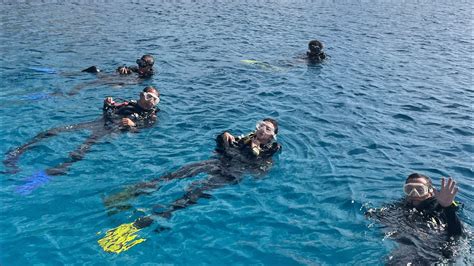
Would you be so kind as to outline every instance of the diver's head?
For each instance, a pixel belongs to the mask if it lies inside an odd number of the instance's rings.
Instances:
[[[139,67],[139,68],[152,67],[153,67],[154,63],[154,59],[152,55],[147,54],[145,55],[144,55],[139,59],[136,60],[136,62]]]
[[[317,40],[311,40],[308,45],[308,50],[309,48],[308,54],[311,54],[316,55],[321,53],[323,49],[323,46],[321,42]]]
[[[434,193],[434,190],[431,179],[427,176],[417,173],[413,173],[406,178],[405,184],[403,189],[406,196],[406,200],[413,205],[416,206],[421,202],[429,198],[433,197]]]
[[[151,77],[154,73],[153,68],[154,63],[154,59],[153,56],[146,54],[148,55],[143,55],[139,60],[138,58],[136,62],[138,65],[138,70],[137,72],[139,77],[143,78],[147,78]]]
[[[276,120],[270,118],[266,118],[261,121],[257,122],[256,126],[256,130],[255,134],[257,138],[260,142],[264,144],[269,142],[274,139],[275,139],[278,132],[278,124]]]
[[[160,95],[158,90],[151,86],[146,86],[140,94],[140,99],[138,102],[141,107],[147,110],[151,109],[157,105],[160,101]]]

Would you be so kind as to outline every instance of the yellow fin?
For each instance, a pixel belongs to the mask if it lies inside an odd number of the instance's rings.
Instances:
[[[249,64],[256,64],[260,62],[256,60],[252,60],[248,59],[246,60],[241,60],[242,63]]]
[[[99,245],[107,252],[117,253],[117,254],[127,250],[136,245],[140,243],[145,241],[147,239],[135,239],[138,237],[137,232],[141,230],[137,228],[133,224],[135,223],[129,223],[127,224],[123,224],[113,229],[108,230],[105,235],[102,239],[98,240]]]
[[[279,67],[274,66],[268,63],[259,61],[257,60],[248,59],[244,60],[241,60],[241,62],[245,64],[254,65],[264,70],[277,71],[282,71],[283,69]]]

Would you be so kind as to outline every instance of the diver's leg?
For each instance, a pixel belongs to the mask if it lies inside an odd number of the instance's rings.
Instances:
[[[160,210],[154,210],[154,214],[165,218],[170,218],[172,213],[177,210],[183,209],[189,206],[196,204],[199,199],[204,198],[208,199],[212,196],[206,192],[228,185],[232,185],[239,182],[239,178],[234,176],[224,175],[214,175],[207,179],[208,180],[193,183],[184,195],[180,198],[176,200],[167,208]]]
[[[92,134],[75,150],[70,153],[68,161],[62,163],[57,166],[46,169],[46,174],[51,175],[61,175],[65,174],[70,166],[74,163],[79,161],[83,159],[85,155],[95,143],[110,132],[104,129],[100,130],[101,131],[94,130]]]
[[[31,140],[23,145],[13,149],[9,151],[6,155],[6,157],[3,162],[6,167],[10,169],[6,173],[15,173],[19,171],[19,166],[18,168],[17,163],[21,155],[28,150],[34,145],[39,142],[43,140],[57,135],[61,133],[74,131],[78,130],[92,127],[99,123],[100,120],[96,120],[96,121],[80,123],[78,124],[59,127],[55,128],[42,132],[37,135]]]
[[[218,160],[212,159],[211,160],[207,160],[199,162],[189,164],[182,167],[174,172],[166,174],[160,177],[153,179],[152,182],[155,181],[169,181],[175,179],[180,179],[192,177],[197,175],[201,173],[208,173],[217,168],[218,166]]]
[[[149,194],[159,189],[159,181],[169,181],[175,179],[179,179],[192,177],[197,175],[201,173],[209,173],[213,171],[217,167],[216,160],[207,160],[203,161],[189,164],[182,167],[176,171],[157,178],[152,179],[151,181],[143,182],[127,187],[126,189],[120,192],[105,198],[104,199],[104,205],[108,208],[122,208],[123,206],[122,202],[129,200],[129,199],[137,197],[143,194]]]
[[[78,84],[78,85],[74,86],[71,90],[66,93],[68,96],[72,96],[77,94],[83,89],[89,87],[105,85],[110,85],[112,86],[117,85],[122,86],[128,84],[132,85],[138,83],[136,82],[132,83],[124,81],[124,78],[120,76],[114,75],[98,75],[97,77],[98,79]]]

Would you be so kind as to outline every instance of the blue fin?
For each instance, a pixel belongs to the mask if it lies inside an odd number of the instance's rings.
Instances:
[[[40,171],[25,179],[26,183],[22,185],[20,185],[15,188],[15,192],[21,195],[27,195],[31,193],[36,189],[41,186],[49,182],[51,178],[51,176],[47,175],[44,171]]]
[[[43,100],[47,99],[52,98],[52,95],[50,93],[38,92],[39,93],[34,93],[23,96],[22,95],[22,99],[27,100]]]

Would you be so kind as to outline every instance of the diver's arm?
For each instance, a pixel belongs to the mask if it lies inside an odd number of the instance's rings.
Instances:
[[[464,229],[463,231],[463,226],[456,212],[457,208],[454,204],[454,202],[451,206],[444,208],[443,207],[443,212],[446,218],[448,235],[450,237],[454,237],[463,235]]]
[[[456,213],[456,206],[453,204],[455,196],[458,191],[458,187],[456,187],[456,182],[450,177],[446,182],[444,177],[442,177],[440,190],[434,189],[434,194],[438,204],[443,208],[443,212],[446,218],[448,234],[450,236],[460,236],[463,232],[463,228],[461,223]]]

